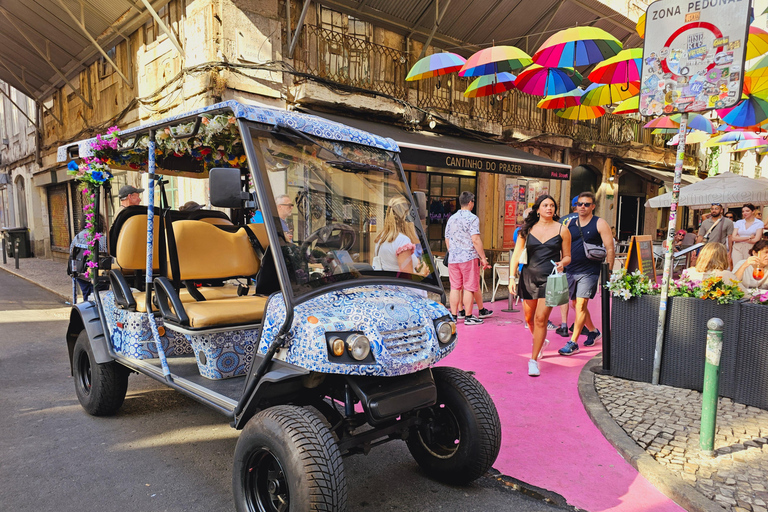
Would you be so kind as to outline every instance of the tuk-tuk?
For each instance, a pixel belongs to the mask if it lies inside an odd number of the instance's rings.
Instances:
[[[147,173],[148,203],[156,206],[129,206],[117,213],[109,234],[110,271],[93,272],[94,291],[87,301],[74,305],[66,336],[77,397],[83,408],[91,415],[115,415],[124,401],[130,373],[142,373],[222,413],[240,433],[234,457],[233,490],[237,511],[345,510],[347,493],[342,458],[392,440],[404,440],[416,461],[430,477],[456,485],[473,481],[488,471],[499,453],[501,434],[499,417],[490,396],[475,378],[460,369],[434,366],[457,345],[455,320],[440,301],[445,295],[399,159],[396,142],[312,115],[227,102],[113,134],[109,166]],[[167,204],[162,180],[169,175],[207,179],[211,208],[183,212]],[[92,157],[95,138],[59,148],[59,159]],[[279,209],[293,207],[298,213],[287,215]]]

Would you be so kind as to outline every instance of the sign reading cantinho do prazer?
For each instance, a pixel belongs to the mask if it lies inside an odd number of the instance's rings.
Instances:
[[[750,0],[658,0],[649,6],[646,13],[646,25],[639,109],[641,114],[648,116],[686,112],[697,112],[734,106],[740,101],[744,68],[744,58],[748,33]]]

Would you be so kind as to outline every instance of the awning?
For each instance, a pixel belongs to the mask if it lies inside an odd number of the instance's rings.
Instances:
[[[670,189],[674,181],[674,171],[670,171],[645,167],[635,165],[631,165],[620,159],[615,159],[614,162],[617,168],[632,172],[644,178],[652,180],[664,185]],[[683,173],[681,181],[681,186],[689,185],[696,183],[702,180],[696,176]]]
[[[422,131],[407,131],[395,126],[329,114],[302,108],[303,111],[363,130],[374,134],[393,139],[401,149],[401,160],[406,163],[444,168],[480,171],[494,173],[548,179],[566,180],[570,178],[571,167],[500,143],[495,144],[467,138],[463,138]]]

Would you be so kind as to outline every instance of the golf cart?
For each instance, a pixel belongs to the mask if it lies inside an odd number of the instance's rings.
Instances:
[[[160,206],[129,206],[117,213],[109,235],[112,268],[91,278],[108,281],[108,289],[98,285],[90,299],[73,307],[66,336],[77,397],[89,415],[114,415],[123,403],[130,373],[142,373],[222,413],[241,432],[234,455],[233,490],[237,511],[345,510],[347,492],[341,457],[363,452],[390,440],[403,440],[427,475],[444,482],[460,484],[475,480],[489,469],[499,453],[501,434],[499,417],[490,396],[477,380],[459,369],[434,366],[457,345],[455,320],[437,298],[445,296],[420,223],[416,220],[411,272],[386,270],[377,262],[376,235],[382,230],[388,204],[394,198],[405,198],[412,212],[416,209],[400,163],[396,142],[316,117],[229,101],[111,135],[118,141],[98,155],[112,167],[148,172],[148,204]],[[164,195],[164,176],[207,178],[212,208],[190,212],[171,209]],[[59,161],[94,156],[95,138],[59,148]],[[275,197],[288,198],[298,211],[291,230],[279,212]]]

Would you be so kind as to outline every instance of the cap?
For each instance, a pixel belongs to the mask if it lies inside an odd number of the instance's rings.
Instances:
[[[130,194],[143,192],[145,190],[142,188],[138,188],[128,185],[120,187],[118,195],[120,200],[127,198]]]
[[[578,196],[576,196],[572,199],[571,206],[573,208],[577,207],[578,200]]]

